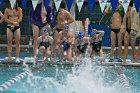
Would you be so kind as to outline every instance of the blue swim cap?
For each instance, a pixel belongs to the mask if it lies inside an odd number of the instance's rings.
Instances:
[[[90,36],[92,36],[96,34],[96,32],[92,31],[90,34]]]
[[[79,32],[77,36],[79,37],[77,38],[81,38],[85,36],[84,35],[83,32]]]

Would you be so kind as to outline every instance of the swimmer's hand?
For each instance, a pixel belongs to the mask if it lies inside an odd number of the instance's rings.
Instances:
[[[15,26],[19,24],[18,22],[13,22],[13,26],[14,24]]]
[[[12,25],[10,30],[13,30],[15,26],[16,25]]]
[[[68,41],[67,38],[66,39],[64,36],[63,41],[67,42]]]

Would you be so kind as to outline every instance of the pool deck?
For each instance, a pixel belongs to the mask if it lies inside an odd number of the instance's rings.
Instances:
[[[13,60],[14,61],[2,61],[1,60],[0,65],[9,66],[22,66],[24,64],[33,65],[44,64],[42,65],[56,66],[56,65],[59,66],[68,66],[79,65],[83,62],[73,62],[75,61],[69,62],[43,62],[39,61],[35,62],[18,62],[18,63]],[[123,64],[120,62],[104,62],[100,63],[97,63],[97,65],[102,66],[115,66],[116,65],[128,67],[140,67],[140,63],[131,63],[129,62],[128,64],[128,62],[124,64]]]

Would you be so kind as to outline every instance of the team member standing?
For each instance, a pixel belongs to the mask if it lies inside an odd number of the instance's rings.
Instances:
[[[7,38],[8,42],[7,46],[8,52],[8,56],[7,60],[12,60],[12,45],[13,37],[15,38],[16,48],[16,61],[19,62],[20,45],[20,29],[19,24],[22,20],[22,9],[19,7],[18,7],[17,3],[15,3],[14,8],[6,8],[4,13],[5,19],[5,20],[7,23]]]
[[[74,20],[73,16],[70,14],[71,13],[66,10],[66,5],[64,1],[62,1],[60,5],[60,6],[57,18],[57,24],[55,28],[54,29],[54,51],[56,52],[55,55],[56,53],[59,57],[60,53],[59,48],[60,48],[60,44],[59,40],[60,42],[59,37],[60,39],[59,32],[62,31],[63,31],[64,25],[64,24],[68,23],[66,24],[70,24],[75,21]]]
[[[111,51],[111,56],[109,62],[113,62],[114,60],[114,51],[116,43],[116,37],[117,35],[118,43],[118,61],[121,62],[122,62],[121,58],[122,50],[122,33],[120,31],[121,26],[122,22],[122,15],[120,14],[119,7],[120,6],[122,5],[119,5],[119,2],[118,5],[116,9],[111,18],[111,35],[110,33],[111,41],[111,49],[110,53]],[[105,11],[106,14],[109,10],[110,8],[110,5]]]
[[[49,26],[47,25],[53,21],[52,11],[51,7],[48,6],[47,10],[46,10],[42,0],[40,0],[38,4],[38,6],[37,4],[35,11],[32,7],[30,10],[29,15],[29,21],[32,27],[33,33],[33,40],[34,38],[33,47],[34,58],[36,61],[36,51],[37,45],[36,47],[37,43],[37,39],[41,33],[40,34],[41,30],[45,30],[42,28],[46,28],[46,26]]]
[[[135,60],[135,48],[136,38],[138,35],[140,30],[139,29],[139,14],[133,6],[133,1],[131,0],[129,4],[128,10],[127,11],[123,19],[122,27],[121,28],[121,32],[124,33],[124,58],[123,63],[126,63],[127,56],[128,54],[128,48],[130,42],[132,49],[133,63]]]

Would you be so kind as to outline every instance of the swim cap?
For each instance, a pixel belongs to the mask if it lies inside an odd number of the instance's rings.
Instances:
[[[92,36],[96,34],[96,32],[92,31],[90,34],[90,36]]]
[[[64,29],[68,29],[69,27],[69,25],[68,24],[64,24]]]
[[[44,29],[45,34],[47,31],[48,33],[48,29]]]
[[[83,32],[79,32],[78,34],[78,38],[80,38],[84,37],[84,36]]]

